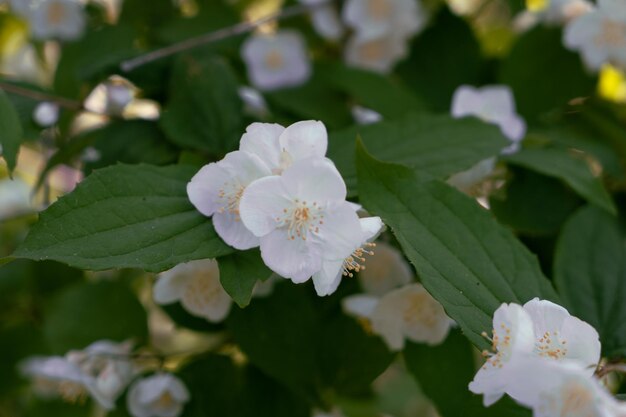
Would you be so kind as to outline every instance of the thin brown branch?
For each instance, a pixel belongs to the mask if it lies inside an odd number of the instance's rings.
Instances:
[[[139,67],[160,59],[191,49],[231,37],[246,33],[266,23],[277,21],[303,14],[319,7],[326,5],[329,2],[313,5],[313,6],[301,4],[289,7],[254,21],[250,22],[244,22],[212,32],[211,32],[170,45],[122,62],[119,67],[125,72],[129,72]]]
[[[8,83],[0,82],[0,89],[12,94],[14,94],[33,99],[33,100],[45,102],[51,102],[67,109],[77,111],[83,109],[82,104],[78,101],[61,97],[38,91],[33,90]]]

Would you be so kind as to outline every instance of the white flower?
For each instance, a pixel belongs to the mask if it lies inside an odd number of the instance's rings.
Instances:
[[[258,238],[251,233],[240,220],[239,210],[240,200],[246,187],[255,180],[272,174],[269,168],[255,155],[242,151],[229,152],[221,161],[206,165],[197,172],[187,186],[187,192],[190,200],[197,210],[206,216],[212,216],[214,228],[220,237],[229,245],[237,249],[243,250],[258,246]]]
[[[232,300],[223,288],[220,282],[220,274],[217,261],[213,259],[193,261],[178,265],[171,270],[161,273],[153,289],[154,301],[159,304],[168,304],[179,301],[190,314],[204,318],[211,322],[220,322],[227,316],[231,308]]]
[[[448,178],[447,183],[460,191],[469,195],[477,194],[474,192],[478,185],[482,183],[492,175],[496,166],[496,158],[495,157],[482,160],[468,170],[457,173]]]
[[[354,35],[347,42],[344,52],[344,59],[348,65],[380,73],[389,73],[397,61],[405,57],[407,53],[405,40],[397,36],[389,35],[371,39],[361,38]]]
[[[338,252],[327,254],[322,263],[322,267],[320,271],[315,273],[312,277],[316,291],[319,296],[325,296],[334,293],[340,284],[342,277],[347,276],[352,277],[355,272],[357,273],[366,269],[364,265],[366,261],[363,255],[374,255],[372,248],[376,245],[372,242],[378,235],[384,226],[380,217],[368,217],[359,219],[361,229],[362,237],[353,245],[353,249],[347,257]]]
[[[17,178],[13,180],[7,179],[0,180],[0,219],[4,219],[28,211],[32,209],[31,198],[31,188],[23,181]],[[0,155],[2,151],[0,147]]]
[[[358,317],[368,319],[371,325],[372,332],[382,337],[391,350],[403,350],[405,339],[415,342],[433,345],[441,343],[446,337],[452,323],[445,313],[443,308],[426,290],[420,283],[414,283],[392,291],[380,298],[368,295],[357,295],[348,297],[342,302],[345,311]]]
[[[519,143],[523,138],[526,132],[526,125],[524,120],[516,113],[514,97],[512,91],[508,86],[500,85],[487,86],[480,88],[476,88],[462,84],[454,93],[451,112],[452,116],[456,118],[461,118],[467,116],[474,116],[486,122],[499,126],[502,132],[512,143],[509,147],[503,150],[504,153],[511,153],[516,151],[519,147]]]
[[[400,252],[395,248],[383,242],[378,242],[376,246],[376,254],[367,260],[367,267],[359,272],[359,281],[362,288],[366,293],[377,296],[381,296],[398,287],[408,284],[413,279],[413,273],[410,267]]]
[[[564,43],[567,48],[580,52],[587,67],[593,70],[599,70],[603,64],[609,63],[626,68],[626,3],[621,0],[598,0],[596,9],[572,21],[566,26],[564,34]]]
[[[182,381],[174,375],[167,373],[159,373],[146,378],[141,379],[133,383],[129,391],[127,399],[128,410],[133,417],[177,417],[182,413],[184,406],[190,399],[190,395],[186,387]]]
[[[561,24],[566,23],[587,13],[593,10],[593,4],[586,0],[550,0],[546,8],[537,13],[539,18],[543,21],[549,24]]]
[[[243,86],[238,88],[238,94],[244,105],[244,111],[248,114],[255,117],[261,118],[265,117],[270,113],[266,102],[264,98],[260,92],[252,87]]]
[[[42,102],[38,104],[33,113],[33,118],[38,125],[42,127],[49,127],[53,125],[58,121],[59,113],[59,107],[57,104],[49,102]]]
[[[416,0],[348,0],[344,6],[343,13],[343,18],[347,25],[355,30],[360,39],[372,39],[392,35],[404,40],[418,32],[424,26],[426,19],[420,2]]]
[[[355,121],[359,124],[363,125],[372,124],[380,122],[383,118],[381,114],[371,109],[363,107],[358,105],[354,105],[351,109],[351,113]]]
[[[311,64],[307,54],[305,42],[299,33],[291,31],[281,31],[271,35],[254,35],[248,38],[242,46],[242,57],[247,66],[250,81],[258,90],[267,91],[296,86],[305,83],[311,75]]]
[[[535,298],[522,306],[515,304],[503,304],[494,314],[491,340],[493,353],[483,352],[487,360],[468,387],[473,393],[484,394],[483,403],[487,406],[497,401],[504,393],[508,393],[512,385],[518,378],[515,364],[517,360],[530,356],[548,361],[557,361],[574,362],[585,369],[588,375],[592,374],[600,358],[600,344],[597,332],[588,324],[569,314],[566,309],[549,301]]]
[[[321,158],[310,158],[298,162],[285,170],[281,176],[270,176],[256,181],[245,190],[241,199],[240,208],[241,219],[247,228],[260,239],[261,255],[266,265],[276,273],[297,283],[304,282],[321,269],[328,253],[338,258],[346,258],[362,240],[362,232],[358,217],[352,206],[346,202],[346,186],[341,176],[331,161]]]
[[[42,39],[57,38],[63,40],[73,40],[78,38],[82,35],[86,23],[86,19],[82,4],[77,0],[42,0],[28,16],[30,21],[33,38]]]
[[[516,374],[517,380],[511,388],[509,394],[518,402],[532,409],[534,417],[551,417],[556,416],[579,417],[617,417],[626,415],[626,404],[617,401],[595,378],[589,376],[588,372],[574,363],[547,362],[528,358],[517,362],[516,367]]]
[[[24,17],[28,17],[31,12],[34,5],[31,0],[9,0],[10,7],[12,12],[20,16]]]
[[[340,39],[344,31],[344,28],[340,20],[336,8],[331,4],[323,4],[330,2],[327,0],[298,0],[303,4],[310,6],[313,8],[310,13],[313,26],[317,33],[324,38],[330,40],[336,40]]]
[[[37,387],[44,390],[44,394],[59,395],[65,400],[71,402],[76,402],[90,394],[103,408],[109,410],[114,408],[116,400],[126,387],[135,373],[135,369],[129,357],[132,346],[130,342],[118,343],[107,341],[100,341],[92,344],[83,351],[71,351],[64,357],[33,357],[22,364],[21,370],[24,375],[34,378]]]

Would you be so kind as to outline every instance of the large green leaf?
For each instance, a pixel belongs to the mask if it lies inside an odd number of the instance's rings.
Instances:
[[[404,355],[408,369],[419,382],[424,393],[430,398],[442,417],[515,417],[530,416],[530,411],[517,406],[508,398],[499,402],[492,407],[486,408],[482,405],[482,398],[471,393],[468,388],[468,384],[473,378],[475,372],[472,348],[465,338],[457,331],[453,331],[442,344],[434,347],[409,343],[404,350]]]
[[[614,214],[616,213],[616,208],[609,194],[604,187],[600,179],[594,176],[589,166],[582,156],[571,153],[565,149],[557,148],[535,148],[523,150],[505,158],[507,162],[525,167],[535,171],[561,180],[567,184],[586,200]]]
[[[371,153],[378,158],[388,161],[404,164],[418,171],[442,178],[469,168],[484,159],[497,155],[502,147],[506,146],[506,141],[498,128],[471,118],[453,119],[448,116],[419,113],[408,115],[400,119],[366,126],[357,126],[330,134],[328,155],[335,163],[342,174],[352,194],[356,193],[356,166],[354,160],[354,145],[357,135],[361,136]]]
[[[172,142],[184,148],[205,150],[217,155],[224,154],[237,148],[239,139],[244,129],[242,112],[243,106],[238,94],[238,83],[231,69],[224,60],[211,55],[185,54],[176,61],[170,83],[170,98],[161,119],[161,125]]]
[[[264,281],[272,275],[272,271],[267,268],[261,258],[258,250],[253,249],[248,251],[239,251],[220,259],[219,267],[220,269],[220,280],[223,286],[226,291],[240,307],[244,307],[249,304],[255,285],[258,280]]]
[[[215,233],[210,220],[197,212],[187,198],[186,184],[195,172],[194,168],[186,166],[155,167],[147,165],[117,165],[96,171],[86,179],[71,193],[61,198],[40,215],[39,222],[34,225],[26,239],[12,256],[37,260],[50,259],[60,261],[82,269],[95,270],[129,267],[158,272],[168,269],[180,263],[196,259],[212,258],[230,253],[232,249],[222,242]]]
[[[22,128],[20,123],[19,116],[13,105],[3,90],[0,89],[0,144],[1,148],[0,153],[4,158],[10,171],[14,169],[17,163],[17,157],[22,140]]]
[[[555,262],[555,280],[560,293],[572,314],[588,322],[598,330],[602,340],[604,354],[609,355],[626,355],[626,229],[616,218],[594,207],[585,207],[578,211],[567,223],[559,239]]]
[[[102,281],[95,283],[87,283],[69,288],[57,296],[48,308],[44,323],[44,332],[49,345],[53,352],[57,354],[64,354],[71,349],[81,349],[93,342],[104,339],[122,341],[131,339],[138,345],[146,341],[148,336],[147,317],[145,310],[135,295],[124,284],[110,281]]]
[[[493,312],[504,302],[524,302],[535,297],[556,300],[556,295],[549,281],[543,276],[536,259],[514,236],[510,231],[497,223],[490,214],[473,200],[439,181],[421,181],[413,171],[403,166],[380,162],[368,155],[362,143],[357,149],[360,201],[369,212],[380,216],[396,236],[406,255],[415,267],[421,280],[430,293],[441,302],[449,316],[456,321],[474,344],[483,347],[486,343],[480,332],[490,331]]]

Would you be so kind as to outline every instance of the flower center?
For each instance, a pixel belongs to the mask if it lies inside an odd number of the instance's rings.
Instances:
[[[49,6],[47,12],[47,22],[53,25],[57,25],[63,22],[65,15],[65,9],[63,4],[58,2],[52,2]]]
[[[491,352],[483,349],[482,356],[486,358],[486,361],[482,368],[487,370],[488,364],[495,368],[502,368],[504,362],[508,361],[511,342],[511,329],[506,324],[502,323],[498,332],[494,329],[492,329],[492,337],[489,337],[485,331],[481,333],[482,336],[491,342]],[[497,334],[501,332],[501,335]]]
[[[164,410],[168,409],[174,405],[175,401],[169,391],[165,391],[158,399],[154,404],[155,408],[159,409],[160,410]]]
[[[284,65],[284,60],[282,55],[280,52],[276,50],[271,50],[265,57],[265,62],[266,66],[270,69],[275,70],[282,68]]]
[[[600,34],[595,37],[595,42],[597,46],[608,46],[615,47],[626,46],[626,25],[620,22],[612,21],[614,20],[605,19],[602,26],[602,30]]]
[[[567,347],[566,349],[567,340],[560,339],[558,335],[558,331],[553,331],[552,333],[546,332],[539,338],[535,344],[535,351],[539,356],[557,360],[565,357],[567,353]]]
[[[344,261],[342,267],[342,276],[354,277],[354,274],[366,269],[364,264],[367,259],[363,256],[367,254],[371,256],[374,255],[373,250],[369,250],[377,245],[374,243],[365,243],[364,245],[358,248],[348,257]]]
[[[197,311],[204,311],[207,306],[211,305],[220,293],[220,289],[218,285],[214,285],[214,283],[210,276],[207,276],[207,271],[198,271],[191,276],[186,286],[182,297],[187,305],[193,308]]]
[[[244,191],[245,187],[237,183],[233,184],[226,182],[223,187],[223,188],[219,190],[218,197],[220,201],[222,206],[219,210],[219,213],[227,212],[235,216],[235,221],[240,221],[239,212],[239,204]]]
[[[430,328],[435,327],[439,321],[440,313],[440,308],[436,302],[426,292],[411,294],[408,305],[408,306],[405,310],[403,315],[405,323],[412,324],[421,324]]]
[[[305,241],[309,233],[319,233],[319,226],[323,224],[324,215],[322,210],[316,202],[309,204],[305,201],[300,201],[299,199],[295,199],[292,206],[284,209],[282,217],[275,217],[279,228],[287,228],[288,239],[293,240],[297,238]]]
[[[78,404],[82,404],[87,400],[88,395],[83,385],[76,382],[70,381],[62,381],[58,383],[57,389],[59,394],[63,400],[69,403]]]
[[[370,41],[360,46],[360,57],[366,61],[376,61],[380,60],[384,57],[385,53],[383,43],[381,40],[373,40],[375,41]]]
[[[594,400],[593,395],[587,387],[576,381],[570,381],[562,386],[561,393],[562,406],[559,416],[564,417],[588,417],[597,415],[595,411]]]
[[[391,13],[392,7],[390,1],[386,0],[369,0],[368,5],[368,13],[373,17],[379,20],[383,20],[389,18]]]

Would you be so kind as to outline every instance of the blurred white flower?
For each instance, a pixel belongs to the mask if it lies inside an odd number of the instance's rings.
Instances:
[[[348,65],[380,73],[389,73],[392,69],[396,62],[405,57],[407,53],[406,41],[403,38],[391,35],[388,35],[377,38],[363,38],[353,35],[348,41],[345,47],[344,54],[344,59]]]
[[[39,126],[44,127],[49,127],[57,123],[59,116],[59,107],[56,103],[46,102],[42,102],[38,104],[33,113],[33,119]]]
[[[177,417],[182,413],[185,403],[189,402],[190,396],[189,391],[181,380],[172,374],[166,373],[158,373],[134,382],[129,391],[127,398],[127,404],[128,410],[133,417]]]
[[[588,324],[569,314],[566,309],[549,301],[535,298],[522,306],[513,303],[500,306],[494,314],[492,335],[488,338],[492,343],[492,352],[484,351],[483,354],[487,359],[469,386],[471,391],[478,394],[484,394],[483,402],[487,407],[501,398],[503,394],[508,393],[519,379],[517,361],[529,357],[551,361],[573,362],[586,371],[588,377],[592,375],[600,358],[600,344],[597,332]]]
[[[99,405],[108,410],[115,408],[115,402],[135,375],[135,368],[129,355],[132,349],[131,342],[117,343],[104,340],[93,343],[84,350],[76,350],[68,352],[64,357],[34,357],[27,360],[21,365],[21,370],[24,375],[34,379],[36,388],[44,395],[59,395],[65,400],[71,402],[80,401],[90,395]]]
[[[229,312],[233,301],[223,288],[220,281],[220,274],[217,261],[213,259],[206,259],[193,261],[178,265],[172,269],[160,274],[153,288],[153,298],[157,304],[168,304],[179,301],[190,314],[204,318],[211,322],[219,322],[225,319]]]
[[[244,105],[244,111],[248,114],[255,117],[260,118],[265,118],[269,114],[269,110],[266,102],[264,98],[260,92],[252,87],[243,86],[238,88],[238,94]]]
[[[607,62],[626,69],[626,2],[619,0],[599,0],[596,8],[572,21],[566,26],[564,34],[564,43],[567,48],[581,53],[584,62],[589,69],[598,70]]]
[[[347,191],[343,179],[331,161],[324,158],[314,157],[300,161],[288,168],[279,176],[270,176],[256,181],[246,188],[241,199],[240,208],[241,219],[246,227],[256,236],[260,238],[261,254],[266,265],[276,273],[297,283],[305,282],[314,274],[322,269],[323,260],[327,258],[326,254],[335,254],[343,259],[347,257],[362,240],[362,232],[358,217],[352,206],[345,201]]]
[[[593,4],[586,0],[550,0],[546,8],[536,13],[541,21],[551,24],[561,25],[579,17],[593,10]]]
[[[322,38],[329,40],[336,40],[340,39],[344,32],[344,28],[340,20],[338,12],[333,4],[328,4],[330,0],[298,0],[303,4],[313,7],[310,14],[314,29]]]
[[[590,377],[589,373],[575,363],[544,362],[529,357],[516,363],[516,382],[512,384],[509,394],[518,402],[532,409],[534,417],[549,417],[556,416],[579,417],[617,417],[626,415],[626,405],[618,401],[601,385],[597,379]]]
[[[13,179],[14,180],[6,179],[0,180],[0,219],[5,219],[18,214],[32,210],[31,198],[30,194],[32,189],[25,182],[17,178]]]
[[[353,249],[347,257],[342,254],[333,252],[329,253],[323,261],[321,270],[315,273],[312,278],[316,291],[319,296],[325,296],[334,293],[340,284],[342,277],[347,276],[352,277],[353,273],[357,273],[365,269],[365,255],[373,255],[373,248],[375,244],[371,243],[379,234],[382,230],[384,226],[380,217],[368,217],[359,219],[361,227],[362,237],[353,243]]]
[[[467,85],[463,85],[458,87],[453,96],[451,112],[452,116],[456,118],[460,118],[468,116],[474,116],[486,122],[499,126],[504,136],[511,140],[511,145],[503,150],[503,153],[511,153],[516,151],[519,147],[519,143],[525,135],[526,131],[526,125],[524,119],[516,113],[514,97],[512,91],[508,86],[500,85],[487,86],[479,88],[475,88]]]
[[[31,12],[34,6],[34,5],[32,0],[9,0],[9,4],[12,12],[18,15],[23,17],[27,17]]]
[[[38,53],[33,45],[29,43],[25,43],[14,52],[6,51],[1,60],[0,72],[16,80],[22,80],[39,84],[43,84],[47,78],[47,74],[42,62],[38,57]]]
[[[29,21],[33,37],[39,39],[44,39],[57,38],[63,40],[74,40],[80,37],[84,30],[86,23],[86,18],[83,6],[78,0],[43,0],[35,5],[37,6],[27,15]]]
[[[368,294],[379,296],[383,295],[398,287],[408,284],[413,279],[413,273],[409,265],[403,257],[401,252],[394,247],[382,242],[377,242],[375,255],[369,258],[367,262],[367,267],[359,271],[358,279],[363,290]]]
[[[118,76],[112,76],[107,80],[97,85],[90,93],[84,101],[84,107],[90,111],[99,114],[105,114],[115,116],[122,116],[125,110],[136,98],[137,89],[130,81]]]
[[[381,114],[371,109],[357,105],[351,107],[351,112],[354,119],[358,124],[364,125],[377,123],[383,120],[383,118]]]
[[[492,158],[488,158],[481,161],[469,169],[455,174],[448,178],[447,183],[460,191],[469,195],[473,195],[475,188],[489,178],[493,173],[496,166],[496,157]]]
[[[298,32],[284,30],[270,35],[255,34],[248,38],[242,46],[241,55],[247,67],[249,79],[253,86],[263,91],[267,91],[296,86],[305,83],[311,75],[311,65],[304,40]]]
[[[358,38],[363,39],[374,39],[389,36],[405,40],[419,31],[425,25],[426,16],[419,0],[347,0],[344,6],[342,14],[345,23],[355,31]]]
[[[402,350],[406,339],[415,342],[433,345],[441,343],[446,337],[452,324],[440,303],[433,298],[420,283],[413,283],[392,291],[381,297],[366,295],[358,295],[346,297],[343,301],[343,309],[350,314],[369,320],[372,332],[382,337],[390,349],[395,351]]]

